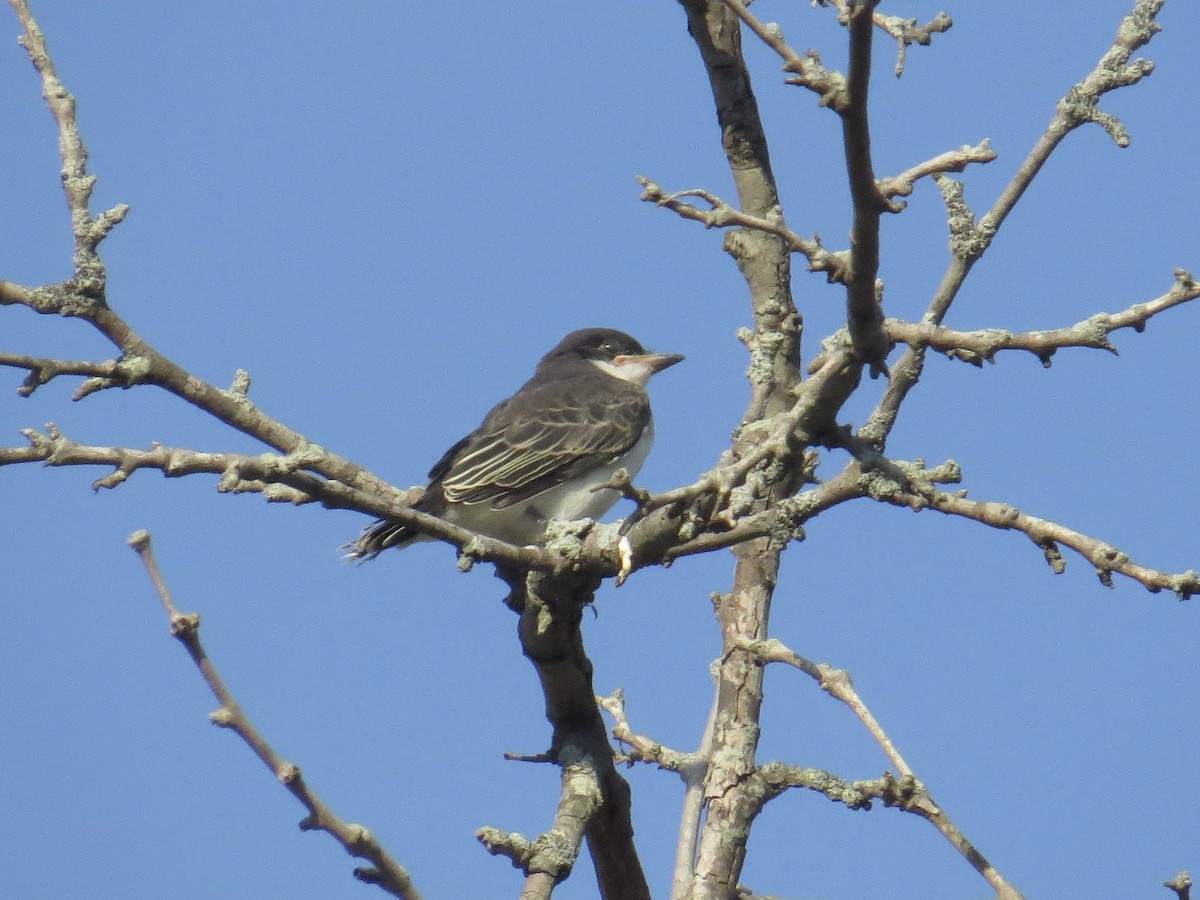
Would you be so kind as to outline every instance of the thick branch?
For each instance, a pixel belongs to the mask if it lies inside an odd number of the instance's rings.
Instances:
[[[883,329],[882,286],[878,282],[881,214],[886,211],[899,211],[882,194],[876,182],[871,152],[868,107],[872,44],[874,29],[871,13],[878,0],[852,0],[849,7],[850,59],[847,87],[848,101],[841,113],[845,159],[854,211],[851,233],[851,277],[847,285],[847,318],[851,340],[860,359],[871,366],[872,375],[885,371],[889,345]]]
[[[592,685],[592,664],[584,648],[580,626],[584,607],[591,602],[600,577],[580,574],[545,575],[541,573],[502,571],[512,590],[508,604],[520,614],[518,633],[524,654],[535,667],[545,699],[546,715],[554,730],[548,757],[564,768],[564,792],[552,839],[562,852],[580,832],[585,833],[601,896],[605,900],[649,900],[649,891],[633,841],[629,784],[616,770],[611,747]],[[526,884],[527,889],[545,889],[545,877]]]
[[[692,873],[693,900],[725,898],[734,892],[743,866],[747,838],[758,806],[741,779],[755,768],[762,690],[762,670],[737,651],[725,658],[719,673],[710,762],[703,792],[708,806]],[[734,256],[748,285],[755,327],[741,336],[751,353],[751,399],[733,448],[734,459],[755,451],[763,420],[791,409],[797,401],[792,392],[802,390],[798,363],[801,321],[790,292],[790,249],[776,236],[747,229],[726,235],[726,249]],[[746,11],[736,0],[681,0],[687,13],[689,31],[699,50],[712,91],[726,157],[738,193],[738,208],[748,215],[784,223],[764,132],[743,54],[737,17]],[[733,590],[716,604],[725,648],[731,647],[735,634],[764,638],[782,546],[762,539],[738,545]],[[771,473],[764,473],[748,512],[765,507],[770,496],[790,496],[803,478],[803,442],[793,441],[788,460]],[[810,393],[805,408],[839,406],[857,381],[856,366],[831,366],[816,385],[837,390]],[[677,855],[681,860],[692,848],[681,843]]]

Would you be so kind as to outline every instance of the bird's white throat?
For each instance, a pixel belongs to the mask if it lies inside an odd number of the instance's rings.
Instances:
[[[656,370],[652,365],[633,356],[618,356],[615,360],[591,359],[592,364],[606,373],[625,381],[630,382],[644,388]]]

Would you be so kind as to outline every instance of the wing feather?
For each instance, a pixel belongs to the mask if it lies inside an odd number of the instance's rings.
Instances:
[[[649,399],[640,386],[614,378],[604,378],[600,392],[593,372],[527,388],[490,412],[480,427],[449,452],[430,475],[437,479],[450,502],[469,503],[491,502],[497,509],[511,506],[619,457],[636,444],[649,419]]]

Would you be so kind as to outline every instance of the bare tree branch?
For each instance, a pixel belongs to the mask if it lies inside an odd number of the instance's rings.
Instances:
[[[1190,900],[1190,890],[1192,886],[1192,879],[1186,870],[1178,873],[1173,880],[1164,882],[1163,886],[1173,891],[1179,900]]]
[[[915,43],[925,47],[932,43],[932,34],[945,32],[952,27],[953,23],[947,13],[941,12],[924,26],[918,26],[916,19],[907,19],[896,16],[873,12],[872,16],[873,24],[897,41],[898,55],[895,71],[896,78],[902,76],[905,65],[907,48]],[[816,0],[817,5],[831,5],[837,8],[840,22],[846,24],[854,4],[852,0]]]
[[[743,227],[773,235],[784,241],[790,251],[805,256],[809,262],[809,271],[826,273],[829,283],[846,283],[850,273],[850,251],[827,251],[818,235],[807,240],[787,227],[779,216],[770,214],[766,217],[750,215],[736,208],[720,197],[704,189],[692,189],[668,193],[653,180],[640,176],[638,180],[644,189],[640,199],[671,210],[685,218],[700,222],[707,228]],[[985,140],[975,147],[966,146],[940,154],[899,174],[877,181],[878,192],[886,199],[910,195],[919,179],[949,172],[960,172],[973,163],[988,163],[997,157]],[[692,196],[701,200],[710,207],[706,210],[684,201]]]
[[[764,25],[738,0],[721,1],[786,61],[785,70],[798,72],[798,82],[820,94],[822,105],[828,105],[840,114],[843,125],[844,147],[854,211],[848,278],[844,271],[842,279],[847,287],[847,312],[851,341],[860,360],[869,365],[873,376],[886,370],[887,341],[882,329],[883,318],[877,274],[879,265],[879,218],[883,211],[898,212],[902,207],[885,198],[876,180],[871,157],[867,105],[874,23],[872,13],[879,0],[854,0],[847,7],[846,16],[850,32],[850,63],[848,77],[828,74],[811,53],[803,59],[784,41],[778,25]]]
[[[881,194],[888,199],[898,196],[909,196],[912,192],[916,182],[922,178],[931,177],[950,172],[962,172],[971,164],[984,164],[994,161],[998,155],[992,150],[989,139],[985,139],[973,147],[965,145],[956,150],[944,152],[897,175],[881,179],[878,184]]]
[[[612,734],[615,740],[630,747],[628,758],[630,762],[644,762],[678,774],[685,784],[685,794],[680,823],[670,900],[685,900],[690,895],[696,850],[700,834],[704,801],[704,787],[711,757],[718,703],[716,697],[699,747],[695,753],[684,753],[670,749],[645,735],[636,733],[629,724],[625,709],[624,692],[619,690],[607,697],[598,697],[597,701],[614,719]]]
[[[849,43],[848,103],[841,109],[845,158],[853,204],[853,221],[851,231],[851,277],[847,285],[847,318],[851,340],[858,356],[870,366],[872,377],[886,371],[886,358],[890,347],[883,329],[882,286],[878,279],[881,213],[898,212],[902,207],[884,197],[876,181],[871,151],[868,106],[872,46],[874,31],[872,12],[879,0],[852,0],[848,7]]]
[[[801,55],[785,40],[781,28],[775,23],[763,23],[749,11],[748,6],[740,0],[721,0],[727,7],[769,47],[777,53],[784,62],[783,70],[795,75],[786,82],[806,87],[818,95],[818,104],[839,111],[850,101],[847,94],[845,77],[839,73],[826,70],[814,50]]]
[[[736,890],[757,801],[741,778],[754,770],[762,695],[762,670],[746,654],[735,651],[726,655],[719,670],[711,756],[704,789],[707,811],[695,859],[691,895],[696,900],[724,900]],[[793,391],[803,390],[798,363],[801,321],[790,292],[790,249],[775,236],[749,230],[727,234],[726,245],[746,280],[754,316],[754,330],[742,337],[751,353],[751,401],[735,440],[734,458],[753,451],[761,436],[762,421],[795,406]],[[736,0],[681,0],[712,90],[725,153],[741,210],[760,218],[783,218],[763,126],[742,52]],[[765,638],[773,588],[777,580],[782,546],[763,538],[737,545],[733,589],[715,603],[724,648],[730,648],[736,635]],[[808,410],[841,406],[837,399],[852,391],[861,369],[847,355],[830,360],[805,404]],[[790,496],[802,478],[803,444],[793,442],[792,461],[767,477],[771,483],[752,507],[765,507],[769,496]]]
[[[566,748],[559,756],[558,762],[562,765],[562,792],[553,827],[530,842],[517,833],[504,834],[493,828],[480,828],[475,835],[490,853],[507,857],[527,875],[525,885],[520,900],[549,900],[556,885],[568,877],[577,859],[587,827],[604,801],[597,773],[586,755],[574,756],[574,748]]]
[[[342,821],[306,783],[298,766],[285,761],[271,746],[246,715],[223,681],[204,648],[199,637],[200,616],[196,613],[181,614],[175,606],[152,551],[150,534],[141,529],[130,536],[129,543],[142,561],[171,622],[171,632],[184,646],[220,705],[210,716],[213,723],[237,734],[309,813],[300,823],[301,830],[321,830],[333,836],[351,856],[370,861],[371,867],[354,869],[355,878],[365,883],[377,885],[386,892],[403,900],[420,900],[421,896],[404,867],[397,863],[371,833],[363,826]]]
[[[875,497],[883,501],[912,508],[929,508],[945,514],[967,518],[1000,530],[1015,530],[1024,534],[1043,551],[1047,561],[1057,575],[1065,571],[1066,563],[1059,549],[1060,545],[1069,547],[1092,564],[1101,583],[1110,588],[1114,587],[1112,575],[1116,573],[1137,581],[1153,594],[1168,589],[1183,601],[1200,592],[1200,573],[1190,570],[1177,574],[1152,569],[1132,561],[1126,553],[1111,545],[1052,521],[1024,513],[1007,503],[970,500],[960,494],[937,493],[932,499],[919,498],[901,489]]]
[[[1007,217],[1055,149],[1070,132],[1086,122],[1103,120],[1112,132],[1118,120],[1100,115],[1095,107],[1103,93],[1137,82],[1153,70],[1152,63],[1140,61],[1127,65],[1129,57],[1160,30],[1154,19],[1166,0],[1136,0],[1132,13],[1123,20],[1114,43],[1087,77],[1071,89],[1059,103],[1053,119],[990,210],[973,229],[973,240],[968,242],[971,251],[956,250],[923,319],[923,323],[936,326],[941,324],[975,262],[987,248]],[[901,405],[919,378],[924,364],[926,349],[910,347],[892,368],[885,394],[859,433],[864,438],[883,448],[894,425]]]
[[[49,466],[110,465],[114,471],[92,483],[93,490],[118,487],[139,469],[158,470],[170,478],[202,473],[220,475],[217,490],[223,493],[261,493],[267,501],[300,504],[315,501],[330,509],[356,509],[385,518],[401,520],[460,548],[462,565],[467,568],[472,561],[487,561],[552,571],[562,566],[575,564],[555,553],[536,547],[520,547],[474,532],[409,507],[423,489],[417,488],[405,494],[390,488],[397,499],[386,500],[306,471],[309,456],[303,445],[293,454],[260,454],[214,453],[155,445],[149,450],[79,444],[66,437],[57,427],[50,423],[45,434],[26,428],[22,432],[30,443],[28,447],[0,447],[0,466],[41,461]],[[616,572],[615,549],[607,556],[597,549],[597,559],[615,559],[609,571]]]
[[[501,570],[512,591],[508,603],[520,616],[518,632],[524,654],[535,667],[545,699],[546,716],[554,731],[548,756],[563,768],[563,793],[556,822],[546,840],[568,872],[575,859],[580,831],[586,836],[601,896],[607,900],[648,900],[650,893],[633,840],[630,788],[617,770],[592,683],[593,666],[584,648],[580,626],[584,607],[589,603],[601,579],[590,574],[549,574]],[[491,852],[502,852],[517,861],[504,847],[521,849],[521,859],[530,859],[519,842],[496,840],[499,830],[486,829],[478,833]],[[527,869],[527,890],[546,891],[546,878],[565,873],[561,868],[550,871]]]
[[[1006,900],[1021,897],[946,816],[856,693],[846,672],[804,659],[769,637],[770,610],[783,547],[803,538],[805,522],[838,504],[862,498],[954,515],[1026,534],[1060,573],[1063,544],[1085,556],[1110,588],[1113,571],[1185,599],[1200,592],[1200,575],[1149,570],[1105,543],[1003,504],[974,501],[935,487],[960,480],[957,464],[892,461],[882,454],[900,408],[920,375],[929,348],[978,365],[1011,348],[1033,353],[1047,365],[1056,349],[1076,346],[1116,351],[1108,336],[1119,327],[1141,330],[1152,316],[1200,296],[1192,275],[1177,269],[1174,288],[1152,301],[1047,332],[955,331],[941,324],[970,271],[1057,145],[1073,128],[1094,121],[1124,147],[1130,139],[1119,119],[1097,108],[1103,93],[1141,80],[1154,66],[1130,56],[1153,36],[1162,0],[1138,0],[1097,69],[1064,96],[1051,123],[989,212],[977,219],[959,182],[946,175],[996,158],[987,141],[939,155],[890,178],[875,177],[867,103],[874,31],[882,28],[898,42],[900,75],[907,48],[951,27],[944,13],[925,25],[876,12],[877,0],[830,0],[849,32],[848,74],[827,71],[815,52],[796,53],[776,25],[759,21],[745,0],[680,0],[709,79],[737,201],[732,203],[702,188],[669,193],[644,177],[642,199],[725,233],[725,247],[745,277],[755,322],[739,335],[750,353],[751,399],[729,450],[692,484],[653,495],[616,476],[610,485],[637,503],[637,513],[621,527],[556,522],[541,547],[515,547],[411,509],[420,489],[403,492],[268,415],[249,399],[250,376],[240,370],[229,390],[204,382],[151,347],[109,306],[99,244],[127,213],[122,205],[93,217],[88,207],[94,183],[75,118],[75,102],[60,81],[25,0],[10,0],[25,30],[23,40],[56,121],[75,248],[73,276],[64,282],[31,287],[0,280],[0,303],[87,321],[118,349],[119,357],[97,363],[0,352],[0,365],[23,370],[22,397],[60,376],[83,377],[74,400],[114,387],[158,386],[272,449],[258,456],[153,446],[150,450],[79,445],[50,424],[44,434],[26,429],[29,447],[0,448],[0,464],[98,465],[112,468],[92,488],[115,488],[141,468],[171,476],[213,474],[222,492],[259,492],[268,500],[349,508],[407,524],[459,547],[464,569],[476,560],[492,560],[512,589],[508,603],[520,616],[520,644],[539,677],[553,734],[549,751],[531,758],[561,767],[561,793],[552,827],[533,840],[485,827],[477,835],[489,852],[504,856],[527,875],[523,898],[546,898],[570,874],[586,838],[603,898],[640,900],[650,894],[633,839],[629,786],[617,770],[600,706],[615,718],[612,735],[630,748],[628,758],[679,773],[687,788],[671,898],[726,899],[736,893],[753,821],[768,800],[792,787],[813,790],[857,810],[877,799],[927,818]],[[630,728],[621,694],[597,698],[579,623],[601,579],[723,547],[733,547],[737,562],[730,591],[713,597],[722,640],[713,710],[695,754],[671,750]],[[788,82],[811,90],[840,117],[853,212],[850,248],[833,253],[787,226],[741,44],[742,23],[783,59]],[[850,783],[826,771],[757,760],[765,662],[783,662],[804,671],[856,713],[900,775]],[[946,204],[952,259],[921,323],[884,318],[879,273],[881,219],[924,177],[934,178]],[[157,588],[173,627],[222,705],[212,720],[235,730],[310,811],[301,827],[328,830],[352,853],[374,863],[354,874],[400,897],[418,897],[406,874],[363,828],[338,820],[253,728],[221,681],[199,642],[198,616],[178,614],[157,570],[145,531],[130,537]],[[846,288],[846,327],[833,334],[801,372],[802,320],[791,294],[791,253]],[[884,397],[857,436],[838,420],[864,365],[889,377]],[[854,458],[837,477],[815,483],[822,448],[848,451]],[[909,347],[889,373],[887,355],[896,342]]]
[[[83,361],[64,360],[4,352],[0,352],[0,365],[24,369],[30,372],[17,392],[22,397],[30,397],[37,388],[60,376],[69,375],[91,375],[87,383],[102,384],[106,387],[128,387],[136,382],[136,373],[132,371],[119,360],[110,360],[98,363]],[[86,394],[82,387],[73,395],[74,400],[82,399]]]
[[[71,215],[72,231],[75,245],[73,291],[78,293],[77,304],[85,308],[96,302],[102,303],[106,281],[106,269],[98,257],[97,248],[112,228],[123,220],[129,208],[122,204],[93,218],[88,207],[96,178],[87,173],[88,152],[77,127],[75,98],[62,84],[46,47],[45,39],[25,0],[9,0],[25,32],[19,40],[42,80],[44,98],[58,126],[63,188]],[[74,305],[57,310],[64,315],[73,315]],[[7,302],[8,290],[0,290],[0,303]]]
[[[1041,331],[1018,333],[997,329],[962,332],[924,323],[919,324],[890,319],[885,321],[885,329],[892,340],[909,344],[912,348],[931,348],[979,367],[984,361],[993,362],[996,354],[1004,350],[1022,350],[1034,354],[1048,368],[1056,350],[1072,347],[1102,349],[1117,354],[1117,349],[1107,338],[1113,331],[1123,328],[1131,328],[1140,333],[1152,317],[1168,309],[1200,297],[1200,287],[1189,272],[1178,268],[1175,272],[1175,283],[1169,291],[1147,302],[1137,304],[1117,313],[1099,313],[1070,327]]]
[[[765,663],[779,662],[796,668],[813,678],[823,690],[846,705],[863,724],[901,775],[899,782],[887,776],[874,784],[858,782],[849,785],[836,781],[829,783],[816,774],[814,784],[804,783],[788,766],[783,773],[762,771],[764,779],[775,786],[776,793],[787,787],[802,786],[828,793],[824,788],[831,784],[836,791],[830,798],[844,802],[852,808],[860,808],[864,802],[852,799],[860,794],[863,798],[878,797],[890,806],[896,806],[924,817],[961,853],[995,890],[999,898],[1018,900],[1022,895],[976,848],[956,826],[920,780],[856,691],[849,673],[822,663],[815,663],[797,654],[777,639],[749,643],[743,648]],[[847,798],[847,789],[856,792]]]
[[[786,227],[781,218],[770,213],[765,217],[749,215],[735,208],[726,201],[706,190],[696,188],[667,194],[657,183],[640,176],[638,180],[644,189],[640,199],[674,211],[684,218],[701,222],[707,228],[737,226],[773,235],[784,241],[790,251],[802,254],[809,260],[809,271],[822,271],[828,273],[829,282],[844,283],[848,270],[848,251],[832,252],[824,248],[818,235],[809,241]],[[689,197],[699,198],[709,205],[709,210],[702,210],[682,200]]]

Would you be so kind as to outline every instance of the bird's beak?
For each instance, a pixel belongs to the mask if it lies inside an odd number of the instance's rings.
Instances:
[[[684,355],[676,354],[667,354],[648,353],[644,354],[619,355],[614,360],[617,366],[630,365],[645,369],[649,374],[655,374],[685,359]]]

